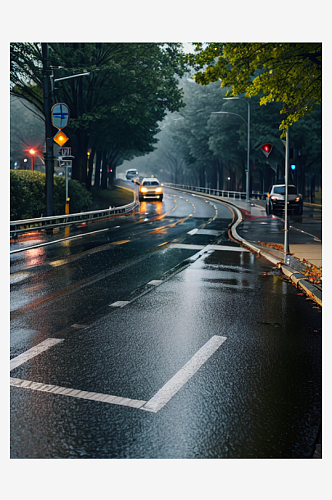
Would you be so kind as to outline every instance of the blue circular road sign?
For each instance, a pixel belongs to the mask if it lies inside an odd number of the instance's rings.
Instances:
[[[57,103],[52,107],[51,112],[51,117],[53,126],[59,129],[65,128],[67,126],[69,119],[69,109],[67,105],[63,103]]]

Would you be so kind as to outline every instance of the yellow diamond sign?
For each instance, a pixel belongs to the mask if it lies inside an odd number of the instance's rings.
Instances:
[[[62,147],[69,139],[65,134],[63,131],[59,130],[57,134],[53,137],[53,139],[56,143]]]

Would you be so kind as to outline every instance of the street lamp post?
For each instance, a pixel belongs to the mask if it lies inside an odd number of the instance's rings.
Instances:
[[[53,181],[54,169],[53,146],[52,130],[51,115],[50,96],[48,79],[49,77],[50,71],[49,50],[48,43],[42,43],[43,71],[43,93],[44,105],[45,121],[46,149],[44,159],[45,157],[46,186],[46,211],[48,216],[53,216]]]
[[[285,208],[284,231],[284,251],[285,259],[289,251],[289,232],[288,209],[288,198],[289,164],[289,131],[287,128],[286,132],[285,155]]]
[[[246,99],[241,97],[225,97],[224,100],[233,99],[243,100],[247,103],[248,109],[247,121],[240,115],[236,113],[223,111],[211,113],[214,114],[233,114],[239,117],[246,123],[247,127],[247,157],[246,180],[246,202],[249,203],[249,188],[250,174],[249,176],[250,170],[249,171],[250,161],[250,104],[249,100]]]

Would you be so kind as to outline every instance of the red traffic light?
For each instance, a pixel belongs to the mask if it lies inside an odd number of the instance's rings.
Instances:
[[[264,144],[263,144],[260,149],[261,149],[265,156],[268,157],[272,150],[273,146],[272,144],[268,143]]]

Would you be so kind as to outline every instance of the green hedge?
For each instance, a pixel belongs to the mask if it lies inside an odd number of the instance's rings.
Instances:
[[[26,171],[18,170],[10,170],[10,220],[16,220],[39,217],[42,215],[46,216],[46,174],[39,172]],[[68,195],[70,199],[70,213],[75,213],[92,210],[93,206],[92,194],[77,181],[69,179],[68,186]],[[53,187],[53,201],[54,215],[60,215],[65,213],[65,198],[66,194],[65,183],[65,177],[55,177]]]

